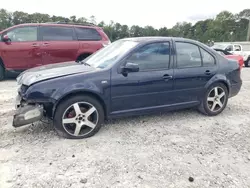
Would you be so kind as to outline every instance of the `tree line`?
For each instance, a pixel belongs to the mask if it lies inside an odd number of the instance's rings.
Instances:
[[[51,16],[47,14],[37,13],[30,14],[20,11],[10,12],[4,9],[0,9],[0,31],[11,26],[24,23],[35,23],[54,22],[58,21],[78,23],[83,23],[87,21],[95,24],[103,28],[105,32],[109,37],[111,41],[114,41],[121,38],[129,37],[152,36],[164,36],[183,37],[198,40],[205,43],[209,41],[222,41],[226,42],[235,41],[245,41],[247,37],[248,27],[250,16],[250,9],[246,9],[236,14],[234,14],[228,11],[223,11],[216,15],[214,19],[208,19],[199,21],[194,24],[186,22],[178,22],[171,28],[164,27],[159,29],[149,26],[142,27],[138,25],[134,25],[130,27],[126,25],[110,21],[110,23],[106,23],[103,21],[97,24],[94,15],[89,18],[72,16],[68,18],[60,16]]]

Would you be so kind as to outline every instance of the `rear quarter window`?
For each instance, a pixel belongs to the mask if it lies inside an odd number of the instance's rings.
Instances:
[[[82,41],[86,40],[89,41],[93,40],[91,41],[97,41],[101,40],[101,36],[100,35],[96,29],[89,28],[85,28],[75,27],[75,29],[77,37],[78,40]]]

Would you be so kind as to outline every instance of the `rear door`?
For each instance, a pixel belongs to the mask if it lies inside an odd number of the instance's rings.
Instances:
[[[198,102],[200,97],[203,95],[204,89],[207,82],[216,74],[217,70],[216,62],[214,56],[204,49],[193,43],[178,41],[175,42],[176,56],[175,75],[174,79],[175,101],[177,103],[189,103]]]
[[[40,42],[38,42],[38,31],[37,26],[20,26],[22,27],[17,27],[10,30],[2,34],[4,35],[1,36],[7,35],[12,40],[9,42],[1,42],[0,46],[1,46],[2,57],[4,62],[7,69],[19,70],[23,70],[31,68],[37,66],[42,65],[42,56],[40,46]]]
[[[48,64],[64,62],[69,61],[75,61],[77,58],[77,56],[79,48],[79,43],[76,39],[75,33],[73,27],[55,26],[41,26],[40,29],[40,36],[42,43],[41,48],[43,56],[42,55],[42,60],[43,64]]]

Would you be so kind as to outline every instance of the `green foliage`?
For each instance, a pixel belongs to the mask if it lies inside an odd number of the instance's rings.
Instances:
[[[134,25],[130,27],[126,25],[122,25],[119,23],[114,23],[112,20],[108,25],[104,22],[97,23],[95,16],[92,16],[88,19],[84,17],[78,18],[74,15],[69,18],[64,18],[66,17],[37,13],[29,14],[21,11],[9,12],[4,9],[0,9],[0,31],[11,26],[24,23],[38,23],[49,22],[62,21],[78,23],[82,23],[88,21],[98,25],[103,28],[105,32],[109,37],[111,41],[113,41],[122,38],[130,37],[151,36],[166,36],[183,37],[198,40],[202,42],[215,41],[242,41],[246,40],[248,26],[249,22],[247,19],[250,19],[250,9],[246,9],[242,11],[235,15],[228,11],[223,11],[218,14],[214,19],[209,19],[203,20],[196,22],[193,26],[191,23],[183,22],[179,22],[171,28],[164,27],[159,29],[155,29],[154,27],[150,26],[141,27],[137,25]]]

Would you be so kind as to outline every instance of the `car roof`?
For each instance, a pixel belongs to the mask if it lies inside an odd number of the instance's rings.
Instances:
[[[154,42],[158,41],[171,40],[185,42],[199,43],[199,42],[194,40],[185,38],[177,37],[165,37],[157,36],[154,36],[150,37],[141,37],[125,38],[120,40],[128,40],[137,42],[141,43],[139,42]]]
[[[0,32],[1,33],[2,33],[10,29],[23,26],[42,26],[40,25],[49,26],[56,26],[71,27],[77,27],[92,28],[98,29],[102,27],[99,27],[93,24],[94,25],[88,24],[84,25],[84,22],[83,24],[71,23],[65,23],[49,22],[47,23],[27,23],[15,25],[11,27],[5,29]]]

